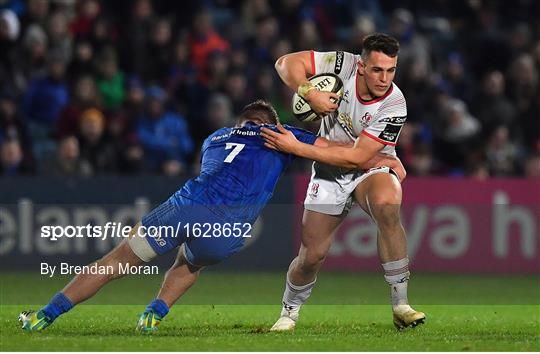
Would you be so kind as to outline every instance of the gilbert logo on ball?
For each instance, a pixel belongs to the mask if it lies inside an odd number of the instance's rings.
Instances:
[[[329,73],[322,73],[309,78],[309,81],[320,91],[337,93],[341,97],[343,93],[343,82],[337,75]],[[296,93],[295,93],[292,100],[292,108],[294,116],[301,121],[314,121],[323,118],[313,111],[308,102],[301,97]],[[333,102],[339,105],[339,100],[338,102]]]

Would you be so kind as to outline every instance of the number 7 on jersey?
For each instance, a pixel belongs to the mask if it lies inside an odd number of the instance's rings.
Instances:
[[[224,161],[225,162],[227,163],[231,163],[234,159],[240,152],[245,146],[245,144],[235,143],[226,143],[225,150],[228,150],[233,149],[227,156]]]

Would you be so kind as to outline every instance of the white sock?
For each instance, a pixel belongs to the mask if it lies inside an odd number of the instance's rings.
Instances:
[[[315,284],[316,280],[308,284],[300,286],[295,285],[290,282],[288,274],[287,273],[286,285],[282,301],[283,307],[281,312],[281,316],[289,317],[293,320],[296,321],[298,318],[300,308],[308,299]]]
[[[408,282],[410,276],[409,267],[409,258],[404,258],[402,259],[382,264],[385,273],[384,275],[385,279],[390,286],[391,292],[391,302],[394,309],[401,308],[408,304],[407,292]]]

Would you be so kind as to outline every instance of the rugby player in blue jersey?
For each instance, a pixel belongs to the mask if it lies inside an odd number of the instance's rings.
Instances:
[[[146,215],[133,229],[130,236],[109,253],[91,265],[115,270],[106,274],[79,274],[43,308],[37,311],[25,311],[19,315],[23,330],[31,332],[45,329],[60,315],[70,310],[73,306],[90,298],[109,282],[122,276],[120,269],[141,264],[180,246],[175,262],[168,271],[157,297],[148,306],[138,321],[137,329],[142,332],[155,332],[160,322],[167,314],[170,308],[194,283],[203,267],[221,262],[240,250],[244,243],[243,235],[247,233],[271,197],[278,180],[284,170],[293,161],[294,156],[266,148],[260,133],[262,126],[276,130],[279,120],[274,108],[266,102],[259,100],[246,106],[238,119],[236,127],[220,129],[208,137],[203,143],[200,175],[190,180],[166,201]],[[399,159],[380,154],[367,162],[365,168],[388,166],[393,168],[403,177],[404,171]],[[286,126],[300,142],[328,147],[328,141],[302,129]],[[147,230],[153,226],[171,226],[180,232],[174,235],[169,233],[140,237],[142,229]],[[182,226],[195,224],[210,225],[210,237],[196,237],[196,231]]]

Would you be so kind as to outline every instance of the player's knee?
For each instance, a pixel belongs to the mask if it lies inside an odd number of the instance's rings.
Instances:
[[[303,272],[308,273],[318,270],[326,258],[326,252],[319,250],[314,249],[314,250],[307,249],[300,254],[299,261],[299,266]]]
[[[369,190],[367,197],[370,206],[377,205],[400,205],[402,197],[402,191],[401,186],[392,175],[386,174],[380,174],[379,178],[376,183],[373,184],[373,188]]]
[[[367,199],[372,216],[380,227],[389,227],[398,226],[400,223],[400,218],[399,214],[401,205],[401,196],[402,198],[401,188],[398,183],[393,183],[396,181],[389,181],[384,184],[384,188],[373,189],[368,195]],[[386,177],[394,179],[393,176],[388,175]]]

